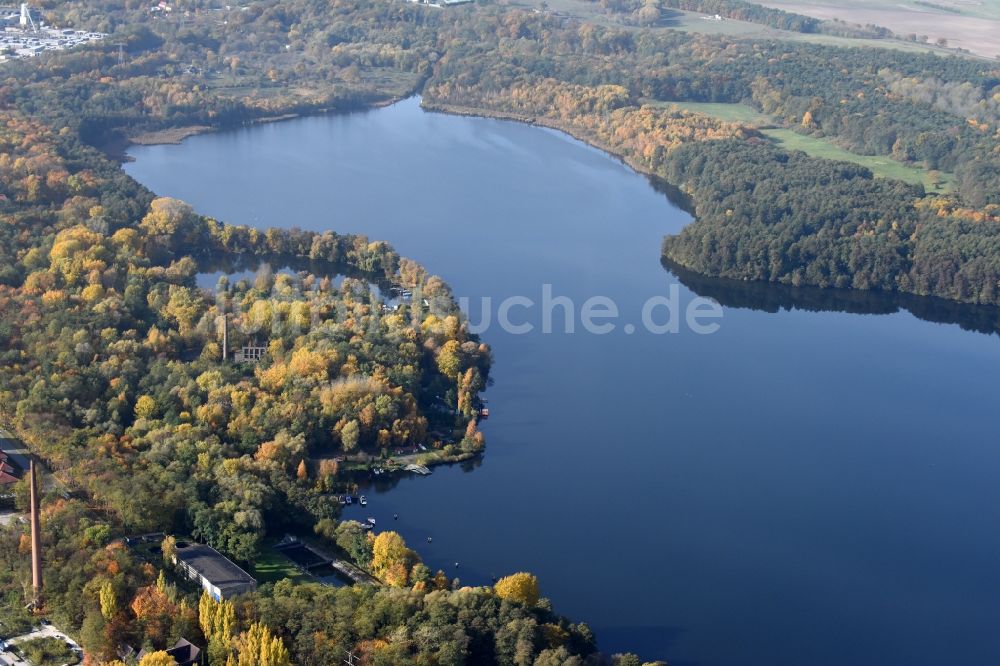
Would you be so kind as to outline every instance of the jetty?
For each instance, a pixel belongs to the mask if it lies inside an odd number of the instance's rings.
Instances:
[[[295,536],[286,536],[281,542],[275,545],[275,549],[279,551],[303,570],[311,574],[313,570],[324,567],[331,567],[356,584],[376,585],[380,584],[376,579],[352,563],[348,561],[332,555],[316,545],[304,541]]]
[[[344,560],[338,560],[331,561],[330,566],[357,584],[370,585],[380,585],[376,579],[353,564]]]

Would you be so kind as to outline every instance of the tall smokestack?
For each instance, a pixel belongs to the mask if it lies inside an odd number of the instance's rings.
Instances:
[[[30,516],[31,538],[32,575],[34,603],[36,607],[41,604],[42,592],[41,545],[38,486],[36,476],[35,462],[32,458],[29,463],[30,471]]]
[[[223,336],[222,343],[222,361],[225,362],[228,358],[228,315],[224,313],[222,317]]]

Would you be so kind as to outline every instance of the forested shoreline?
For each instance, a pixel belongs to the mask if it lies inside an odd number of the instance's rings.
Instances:
[[[447,460],[477,454],[485,445],[476,421],[492,358],[488,345],[469,333],[447,285],[382,242],[347,234],[253,229],[200,216],[180,201],[154,197],[98,149],[138,134],[196,124],[219,130],[286,114],[366,108],[420,92],[429,108],[510,118],[556,127],[622,158],[638,170],[677,186],[690,201],[696,221],[664,244],[664,256],[702,274],[787,284],[906,292],[984,304],[1000,305],[1000,156],[997,151],[1000,75],[995,64],[937,56],[603,26],[488,3],[440,11],[407,3],[370,0],[265,0],[231,11],[194,1],[186,17],[151,19],[146,8],[104,0],[47,7],[58,23],[115,33],[115,42],[5,66],[0,77],[0,390],[1,415],[71,492],[50,492],[45,500],[46,614],[80,636],[94,663],[110,662],[122,642],[162,649],[181,635],[208,645],[212,664],[254,657],[260,645],[276,638],[289,652],[273,663],[339,664],[345,649],[357,649],[369,663],[583,664],[605,662],[589,629],[555,614],[528,574],[497,588],[465,588],[429,571],[398,537],[372,538],[339,517],[334,496],[351,488],[338,463],[356,451],[382,457],[424,446]],[[309,583],[277,582],[219,611],[179,582],[163,559],[136,554],[120,538],[155,530],[194,537],[251,568],[265,547],[285,530],[310,533],[372,572],[384,586],[333,590]],[[752,127],[668,107],[678,101],[747,103],[782,125],[854,150],[955,174],[956,191],[930,197],[920,187],[874,177],[866,168],[784,152]],[[205,292],[197,287],[198,260],[205,255],[270,259],[291,255],[355,270],[342,282],[310,270],[257,276]],[[27,573],[23,527],[15,523],[0,532],[0,587],[8,623],[23,623]],[[235,345],[256,341],[266,348],[266,361],[253,368],[222,361],[220,321],[228,313]],[[365,282],[383,280],[421,295],[398,309],[374,297]]]
[[[488,63],[473,77],[456,69],[435,76],[425,88],[425,103],[434,108],[520,119],[556,127],[619,156],[636,169],[678,187],[690,197],[696,222],[664,242],[664,257],[708,275],[813,286],[897,291],[981,304],[998,304],[1000,253],[996,139],[996,68],[971,61],[893,54],[896,63],[875,60],[864,49],[844,50],[873,81],[833,82],[838,73],[818,60],[826,50],[811,46],[734,42],[728,49],[758,57],[769,52],[795,56],[788,66],[824,74],[815,83],[798,80],[786,91],[768,82],[788,80],[777,60],[767,60],[768,78],[720,78],[719,64],[712,61],[693,79],[687,42],[668,34],[643,46],[668,55],[647,56],[633,43],[634,60],[667,61],[662,75],[653,66],[626,68],[633,58],[624,54],[615,85],[607,75],[596,78],[558,58],[547,61],[548,66],[523,63],[507,69]],[[648,105],[649,98],[749,103],[802,132],[825,136],[861,154],[888,154],[901,161],[956,171],[959,191],[930,197],[921,189],[877,177],[859,166],[787,153],[774,147],[754,129]],[[965,81],[968,101],[946,108],[942,92],[956,87],[944,81],[923,85],[913,75],[922,67],[951,68],[950,76],[978,80],[982,93]],[[864,92],[849,93],[853,86],[872,86],[881,99],[873,103]],[[716,54],[712,38],[695,38],[695,44]],[[908,125],[895,119],[913,116],[915,106],[924,108]],[[732,74],[747,65],[728,65]],[[733,139],[721,148],[714,139]],[[917,88],[925,102],[915,104]]]

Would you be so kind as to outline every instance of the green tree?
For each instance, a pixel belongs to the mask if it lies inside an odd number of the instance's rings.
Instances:
[[[360,426],[357,420],[351,420],[343,427],[340,434],[342,446],[344,451],[352,451],[357,448],[360,436]]]
[[[332,540],[352,558],[359,566],[366,567],[372,562],[372,545],[367,532],[358,521],[343,521],[337,525],[332,534]],[[317,532],[330,539],[329,525],[333,520],[326,520],[317,525]]]

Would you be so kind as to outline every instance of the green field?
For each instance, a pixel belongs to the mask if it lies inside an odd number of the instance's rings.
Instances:
[[[922,184],[928,192],[947,192],[953,185],[953,175],[941,172],[941,187],[934,187],[930,180],[930,171],[921,168],[902,164],[886,156],[868,156],[855,154],[837,146],[829,140],[796,133],[791,129],[767,128],[776,124],[776,120],[744,104],[735,103],[653,102],[659,106],[669,107],[673,106],[696,113],[707,115],[729,122],[737,122],[761,129],[761,132],[785,150],[798,150],[814,157],[851,162],[869,168],[876,176],[896,179],[915,184]]]
[[[866,167],[877,176],[895,179],[914,184],[922,184],[928,192],[946,192],[952,188],[954,179],[951,174],[940,173],[941,179],[940,188],[930,182],[930,171],[921,168],[905,165],[885,156],[869,156],[859,155],[845,150],[824,139],[800,134],[788,129],[766,129],[761,132],[787,151],[798,150],[814,157],[851,162]]]
[[[286,578],[298,581],[306,579],[306,577],[293,562],[277,551],[269,547],[264,549],[254,563],[254,575],[258,583],[277,582]]]

